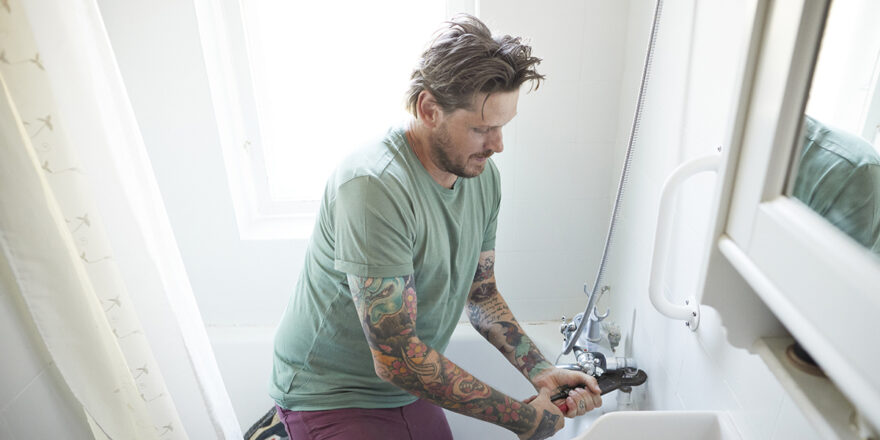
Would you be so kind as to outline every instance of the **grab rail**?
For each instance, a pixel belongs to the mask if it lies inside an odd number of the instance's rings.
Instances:
[[[698,328],[700,315],[699,305],[693,296],[686,301],[684,306],[674,304],[667,299],[663,293],[663,274],[665,270],[667,249],[670,241],[670,232],[668,226],[672,223],[673,217],[672,203],[675,195],[674,191],[686,180],[696,174],[705,171],[717,171],[720,160],[720,153],[713,153],[687,161],[676,168],[667,179],[663,186],[660,199],[649,285],[648,289],[651,302],[657,311],[671,319],[686,320],[686,326],[694,331]]]

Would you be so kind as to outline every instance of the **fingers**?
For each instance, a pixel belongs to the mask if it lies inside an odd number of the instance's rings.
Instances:
[[[582,388],[576,388],[571,391],[565,402],[568,409],[564,416],[571,418],[579,416],[601,406],[602,402],[600,395],[596,394]]]
[[[602,393],[602,391],[598,384],[598,382],[596,378],[592,376],[588,376],[588,378],[585,383],[587,386],[595,395],[600,396]],[[601,398],[599,400],[601,403]],[[599,407],[602,404],[600,403]]]
[[[569,396],[566,400],[566,405],[568,410],[565,414],[566,417],[572,418],[577,416],[579,409],[573,397]]]
[[[533,396],[526,398],[526,399],[522,401],[527,404],[531,402],[537,398],[538,397],[537,395],[533,395]]]
[[[551,401],[550,399],[551,395],[550,390],[545,389],[540,391],[539,398],[544,397],[550,403],[549,407],[556,411],[551,411],[554,413],[564,417],[566,412],[569,412],[565,407],[564,400]],[[558,402],[559,404],[555,403]],[[562,405],[562,407],[559,406]]]
[[[594,409],[602,406],[602,399],[600,391],[599,393],[592,393],[591,396],[594,405]]]
[[[566,401],[569,409],[566,416],[571,418],[579,416],[585,414],[589,410],[587,407],[587,402],[578,390],[573,390],[570,394]]]
[[[555,370],[552,374],[548,374],[544,381],[538,385],[539,392],[552,389],[555,393],[571,388],[566,397],[553,401],[566,417],[573,418],[584,414],[602,405],[601,390],[595,377],[579,372],[568,370]]]
[[[582,372],[566,371],[566,373],[570,373],[565,377],[564,382],[568,385],[574,387],[582,387],[590,389],[593,393],[598,394],[602,393],[601,389],[596,378],[592,376]]]

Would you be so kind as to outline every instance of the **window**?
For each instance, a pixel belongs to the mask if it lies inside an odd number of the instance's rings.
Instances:
[[[878,134],[880,130],[880,54],[880,33],[876,29],[876,18],[871,12],[880,10],[875,3],[863,0],[835,2],[826,27],[835,31],[826,33],[822,40],[806,113],[834,127],[859,136],[871,142],[880,150]]]
[[[404,96],[411,70],[426,42],[442,20],[456,12],[475,13],[475,0],[438,0],[422,1],[390,0],[377,7],[374,3],[351,0],[335,2],[292,2],[281,0],[196,0],[196,8],[217,122],[241,239],[308,238],[326,180],[340,159],[363,143],[383,133],[390,126],[404,118]]]
[[[766,2],[759,4],[754,31],[736,118],[732,121],[726,169],[716,202],[718,207],[713,238],[717,239],[705,271],[702,302],[718,309],[731,341],[738,340],[741,348],[749,348],[757,338],[778,335],[776,325],[781,323],[816,359],[833,382],[867,421],[880,427],[880,377],[873,374],[880,359],[880,349],[861,336],[876,333],[880,302],[880,259],[802,203],[787,196],[786,188],[803,144],[801,126],[820,40],[830,1],[795,0],[788,2]],[[822,395],[814,392],[800,394],[795,401],[801,407],[828,404]],[[848,429],[850,420],[828,419],[819,411],[812,410],[820,424]],[[806,389],[804,383],[783,383],[786,388]],[[744,279],[757,296],[739,287]],[[861,2],[861,7],[878,7],[876,2]],[[810,390],[818,389],[812,381]]]

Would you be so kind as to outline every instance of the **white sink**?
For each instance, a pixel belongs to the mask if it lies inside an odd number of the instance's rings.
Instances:
[[[571,439],[576,440],[613,439],[620,440],[665,439],[686,440],[742,440],[728,414],[724,412],[700,411],[621,411],[604,414],[593,422],[586,432]]]

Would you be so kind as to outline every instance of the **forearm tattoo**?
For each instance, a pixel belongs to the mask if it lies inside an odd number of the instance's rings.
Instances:
[[[494,252],[489,251],[482,254],[476,271],[467,304],[467,311],[470,322],[482,335],[501,351],[508,360],[514,365],[528,378],[532,380],[539,374],[552,366],[541,354],[533,342],[525,333],[511,313],[509,308],[497,289],[494,276]]]
[[[553,414],[548,411],[544,410],[539,425],[534,433],[529,438],[529,440],[538,440],[545,439],[553,435],[556,431],[555,427],[560,416]]]
[[[478,263],[478,267],[474,279],[474,284],[488,279],[494,277],[494,254],[490,252],[482,254],[480,259]]]
[[[526,433],[538,422],[538,415],[535,409],[489,387],[422,342],[415,333],[417,312],[417,298],[412,276],[389,278],[368,278],[348,276],[349,287],[372,354],[377,375],[412,394],[448,409],[500,425],[518,434]]]

